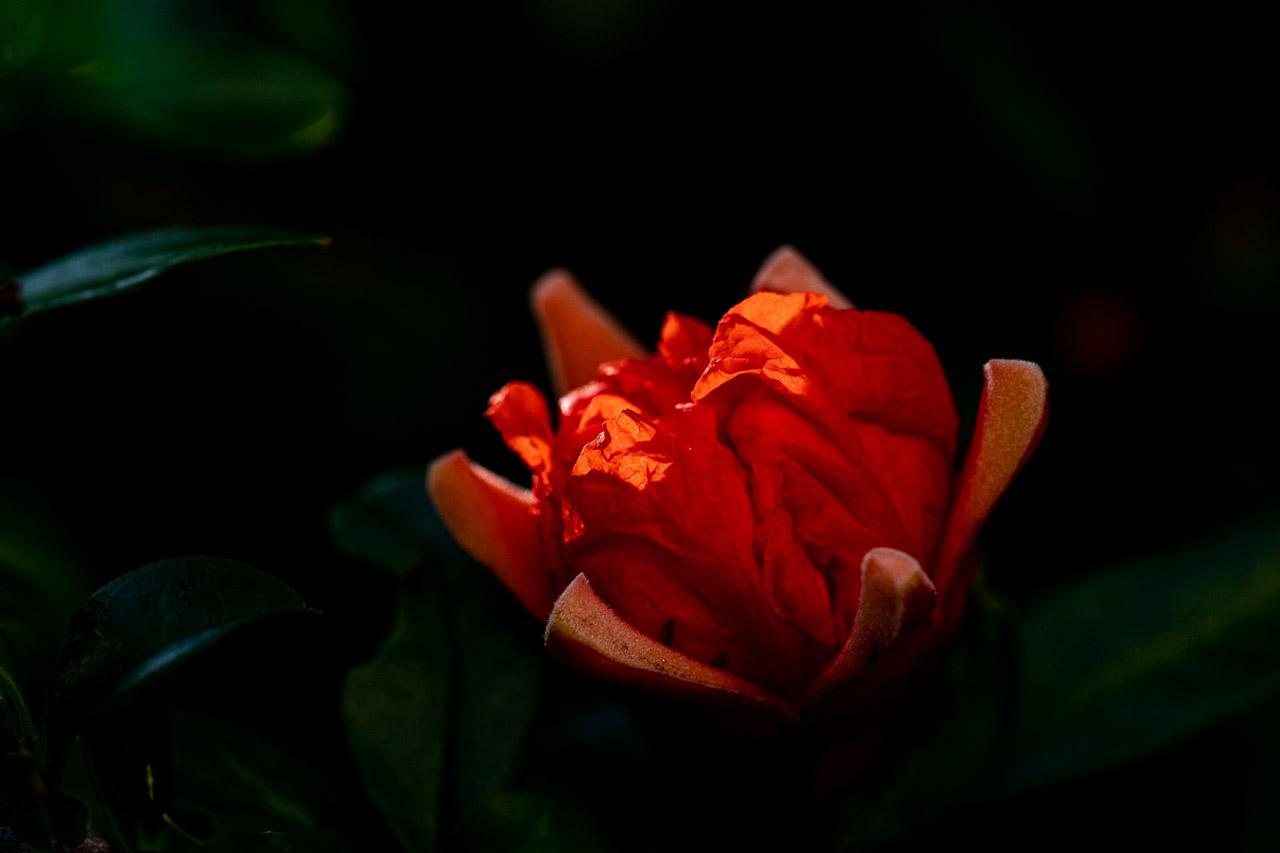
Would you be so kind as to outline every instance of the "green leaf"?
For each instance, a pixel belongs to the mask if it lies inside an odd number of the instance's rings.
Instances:
[[[607,840],[594,818],[564,791],[543,786],[536,790],[501,791],[487,800],[480,815],[468,827],[459,847],[477,853],[507,853],[512,850],[521,853],[581,853],[621,849],[615,840]]]
[[[383,474],[359,490],[357,494],[334,507],[329,516],[329,528],[334,541],[345,554],[387,569],[397,577],[405,577],[432,549],[432,542],[445,534],[433,517],[425,490],[425,475],[421,469],[413,472],[395,471]]]
[[[172,716],[169,728],[173,760],[172,801],[182,813],[201,815],[214,829],[208,846],[220,850],[272,849],[308,851],[339,851],[351,849],[332,830],[330,822],[348,806],[336,789],[303,758],[277,745],[262,733],[221,720],[183,713]]]
[[[6,613],[0,623],[0,739],[6,734],[25,741],[35,737],[37,726],[27,698],[32,675],[29,670],[30,653],[26,650],[31,646],[30,636],[24,624]],[[15,599],[0,584],[0,595],[4,595],[4,603],[11,606]],[[0,572],[7,568],[0,564]]]
[[[141,284],[176,266],[242,251],[286,246],[327,245],[327,238],[248,226],[227,226],[223,227],[172,228],[124,236],[88,247],[18,276],[19,294],[24,310],[31,313],[114,294]]]
[[[0,7],[0,77],[20,68],[38,51],[44,42],[51,16],[49,0],[6,0]]]
[[[426,497],[422,470],[385,474],[333,512],[330,525],[341,548],[353,556],[374,561],[407,578],[409,591],[421,585],[440,590],[441,611],[417,616],[420,631],[431,620],[439,620],[452,653],[450,661],[450,726],[443,734],[448,743],[448,820],[439,821],[442,831],[483,819],[487,804],[516,768],[535,718],[543,674],[540,629],[487,572],[459,551]],[[419,648],[416,655],[426,655],[428,650]],[[394,748],[394,742],[380,748]]]
[[[455,650],[456,681],[451,740],[453,801],[461,823],[468,824],[482,818],[486,804],[515,770],[536,716],[543,674],[541,627],[509,599],[508,593],[485,575],[485,569],[467,560],[461,567],[463,572],[451,586],[450,630]]]
[[[353,848],[332,825],[352,808],[332,781],[302,757],[276,743],[260,731],[187,711],[146,703],[132,707],[118,707],[98,718],[82,738],[85,769],[113,844],[127,850],[187,850],[195,848],[223,851],[287,850],[344,853]]]
[[[156,562],[122,576],[96,591],[72,621],[63,649],[56,699],[62,722],[79,721],[106,704],[135,690],[205,649],[240,626],[266,616],[306,611],[304,603],[290,587],[275,578],[236,562],[212,557],[189,557]]]
[[[343,706],[350,745],[368,792],[407,850],[416,852],[436,849],[449,704],[449,657],[447,633],[439,585],[421,583],[401,596],[400,609],[393,632],[373,661],[351,672],[344,688]]]
[[[1025,666],[1028,680],[1022,702],[1019,758],[1007,781],[1011,789],[1040,785],[1113,766],[1156,751],[1275,694],[1280,687],[1280,516],[1271,514],[1237,528],[1217,540],[1140,563],[1102,571],[1058,593],[1033,611],[1027,623]]]
[[[34,503],[30,492],[22,484],[0,483],[0,734],[12,734],[32,748],[45,714],[45,700],[57,647],[69,619],[91,590],[77,559],[65,547],[67,532],[52,524]]]
[[[241,39],[213,38],[178,29],[154,34],[145,33],[95,47],[109,52],[77,67],[63,82],[72,108],[176,148],[232,159],[270,160],[311,152],[331,142],[344,123],[346,91],[330,74],[301,58]]]

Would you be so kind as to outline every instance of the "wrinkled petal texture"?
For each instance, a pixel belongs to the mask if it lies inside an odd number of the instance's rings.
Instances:
[[[665,322],[655,356],[604,363],[591,381],[560,398],[558,428],[553,432],[546,403],[533,387],[513,382],[492,397],[489,417],[532,472],[535,510],[547,561],[561,589],[582,574],[615,616],[663,647],[786,696],[802,697],[854,632],[863,591],[863,559],[874,549],[893,549],[929,565],[949,498],[957,419],[948,386],[930,344],[897,315],[832,308],[822,293],[761,291],[731,309],[714,330],[699,321],[671,313]]]
[[[789,559],[776,568],[767,559],[764,566],[771,600],[779,612],[799,621],[821,592],[816,575],[830,592],[831,636],[838,645],[852,628],[860,595],[860,565],[868,550],[884,546],[929,560],[947,509],[957,422],[949,387],[930,344],[901,317],[881,312],[831,309],[823,296],[810,293],[759,293],[728,312],[721,322],[709,353],[709,365],[692,392],[694,401],[720,401],[729,442],[752,473],[756,502],[758,547],[766,554],[801,549],[808,560]],[[789,524],[771,520],[770,515],[784,514]]]

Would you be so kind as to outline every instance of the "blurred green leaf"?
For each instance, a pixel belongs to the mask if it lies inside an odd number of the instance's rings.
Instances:
[[[453,799],[460,823],[469,824],[482,819],[488,802],[517,766],[536,715],[543,674],[541,626],[509,600],[507,592],[481,573],[488,570],[465,560],[451,590],[450,630],[454,648],[456,681],[451,743]]]
[[[449,705],[449,651],[443,604],[438,584],[418,584],[401,596],[400,609],[392,634],[373,661],[352,671],[345,686],[343,704],[349,740],[367,790],[408,851],[428,851],[436,848],[439,806],[443,781]]]
[[[448,742],[447,803],[450,821],[440,821],[440,831],[484,820],[488,805],[517,765],[537,711],[542,675],[540,628],[482,568],[461,553],[426,498],[423,471],[386,473],[332,513],[332,530],[342,549],[353,556],[376,561],[402,576],[417,566],[406,578],[406,594],[412,602],[420,585],[439,591],[439,611],[410,610],[404,603],[396,637],[415,624],[417,632],[431,631],[433,646],[427,647],[404,640],[384,650],[375,665],[394,650],[392,674],[416,666],[437,665],[432,649],[451,648],[448,727],[442,734]],[[370,739],[367,746],[381,750],[395,749],[395,740],[378,744]]]
[[[66,547],[67,531],[50,521],[24,483],[10,481],[0,484],[0,736],[6,732],[21,738],[28,748],[43,749],[38,737],[42,727],[56,650],[69,619],[91,590],[78,558]]]
[[[263,733],[223,720],[148,704],[114,709],[96,720],[83,735],[84,764],[112,841],[126,850],[308,851],[339,853],[353,849],[332,826],[350,806],[330,781],[301,756],[276,744]]]
[[[21,582],[9,566],[0,561],[0,743],[6,734],[28,742],[38,733],[38,726],[28,698],[38,674],[32,671],[41,645],[39,628],[47,609],[29,586]]]
[[[331,822],[347,805],[332,785],[303,758],[277,745],[262,733],[223,721],[182,713],[171,718],[169,730],[173,759],[172,799],[182,813],[199,814],[214,828],[207,847],[218,850],[253,850],[342,851],[352,849],[331,829]]]
[[[350,63],[354,47],[351,35],[355,30],[355,23],[352,19],[352,9],[340,0],[263,0],[255,5],[256,13],[269,23],[273,29],[312,56],[322,58],[332,67],[336,62],[340,67]]]
[[[479,818],[469,824],[460,846],[475,853],[506,853],[513,850],[522,853],[583,853],[621,849],[615,842],[608,842],[593,818],[563,791],[541,787],[537,790],[502,791],[488,799]]]
[[[174,228],[124,236],[91,246],[17,276],[21,299],[26,311],[32,313],[68,304],[109,295],[137,286],[176,266],[242,251],[286,246],[325,245],[329,241],[324,237],[243,226]]]
[[[17,838],[35,850],[45,851],[62,850],[75,847],[86,838],[87,832],[88,811],[85,805],[76,799],[61,793],[30,798],[19,804],[12,817],[12,827]]]
[[[5,0],[0,6],[0,77],[16,70],[24,65],[43,45],[49,25],[50,7],[48,0]]]
[[[389,570],[398,577],[403,577],[419,564],[429,549],[431,540],[441,534],[433,522],[425,487],[425,473],[420,470],[412,472],[393,471],[380,476],[365,486],[353,497],[338,504],[329,514],[329,526],[332,537],[341,550],[351,557],[369,562]]]
[[[245,41],[172,33],[140,53],[112,53],[77,67],[65,81],[77,110],[155,137],[170,146],[236,159],[274,159],[312,151],[329,143],[342,125],[345,102],[345,88],[324,71],[300,58]]]
[[[96,591],[73,620],[64,644],[56,697],[62,722],[81,719],[107,703],[134,690],[205,649],[240,626],[272,614],[305,612],[304,602],[290,587],[273,577],[233,561],[209,557],[189,557],[156,562],[122,576]]]
[[[1126,567],[1116,567],[1091,576],[1051,597],[1032,612],[1027,623],[1025,668],[1028,679],[1022,700],[1019,758],[1007,780],[1011,789],[1040,785],[1119,764],[1160,749],[1275,694],[1280,687],[1280,517],[1272,514],[1238,527],[1217,540]]]

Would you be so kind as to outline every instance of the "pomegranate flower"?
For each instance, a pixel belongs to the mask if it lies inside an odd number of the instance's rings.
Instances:
[[[554,429],[543,394],[525,382],[511,382],[491,397],[488,417],[533,474],[530,490],[511,484],[455,451],[434,461],[427,475],[430,495],[455,538],[546,625],[545,643],[555,658],[592,675],[701,699],[773,708],[790,717],[835,692],[864,697],[892,689],[945,642],[957,624],[976,565],[974,539],[994,504],[1035,447],[1047,419],[1047,384],[1038,366],[1024,361],[989,361],[974,436],[958,478],[954,471],[957,419],[949,387],[930,343],[897,314],[857,310],[793,249],[782,248],[765,263],[746,299],[728,311],[715,329],[688,316],[668,313],[654,356],[647,353],[564,272],[551,272],[534,287],[533,300],[560,400]]]

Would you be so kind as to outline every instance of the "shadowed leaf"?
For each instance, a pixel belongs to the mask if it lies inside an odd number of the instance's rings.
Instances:
[[[281,231],[241,226],[173,228],[124,236],[88,247],[17,276],[18,296],[26,313],[33,313],[77,302],[111,295],[144,283],[175,266],[243,251],[286,246],[325,246],[327,238]]]
[[[449,695],[449,655],[440,592],[434,585],[423,585],[401,596],[400,609],[393,632],[373,661],[352,671],[343,690],[343,707],[350,745],[368,791],[408,851],[435,850],[439,805],[444,767]]]
[[[1130,566],[1104,570],[1054,595],[1032,612],[1027,622],[1025,666],[1027,681],[1022,701],[1019,758],[1008,779],[1011,788],[1039,785],[1116,765],[1155,751],[1273,695],[1280,687],[1280,517],[1272,514],[1235,529],[1215,541]]]
[[[306,611],[303,600],[285,583],[240,563],[212,557],[188,557],[161,561],[130,572],[96,591],[73,620],[64,644],[55,700],[60,721],[65,724],[84,718],[103,705],[147,683],[206,648],[240,626],[268,615]]]

